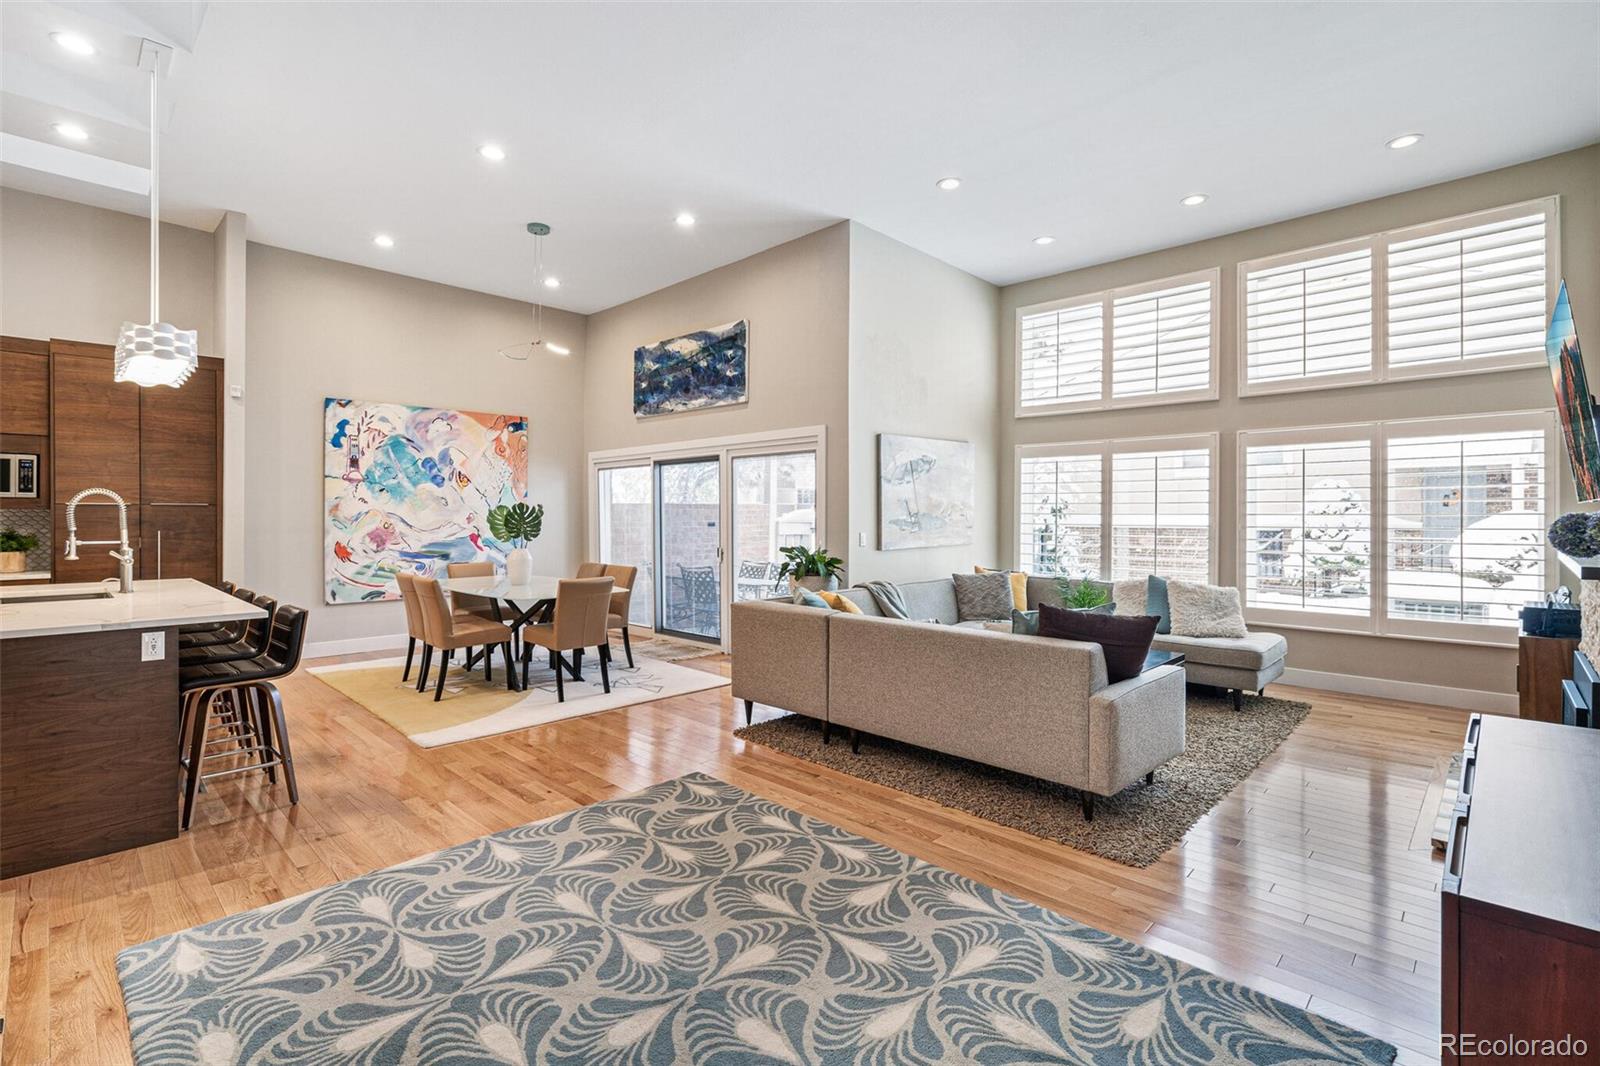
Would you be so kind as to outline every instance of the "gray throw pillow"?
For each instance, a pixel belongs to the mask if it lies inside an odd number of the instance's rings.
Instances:
[[[985,621],[1009,619],[1014,606],[1010,577],[1005,571],[979,574],[953,574],[959,621]]]

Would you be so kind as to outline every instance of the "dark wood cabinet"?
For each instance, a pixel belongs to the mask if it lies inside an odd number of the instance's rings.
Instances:
[[[190,578],[214,584],[218,581],[220,570],[218,508],[207,505],[189,505],[145,502],[140,507],[141,548],[138,557],[140,578]]]
[[[50,432],[49,417],[49,348],[47,343],[16,338],[0,337],[0,434],[46,437]]]
[[[221,369],[202,364],[180,388],[155,387],[140,390],[139,450],[142,503],[217,506],[219,500]]]
[[[1592,1051],[1600,1043],[1600,861],[1593,844],[1593,820],[1600,807],[1600,731],[1498,716],[1473,716],[1464,753],[1460,796],[1450,831],[1442,884],[1442,1052],[1445,1065],[1477,1060],[1459,1045],[1465,1033],[1485,1042],[1514,1036],[1529,1040],[1582,1039]]]
[[[92,486],[110,488],[132,504],[140,501],[140,386],[113,380],[113,350],[110,346],[51,341],[51,405],[54,500],[62,506],[77,492]]]
[[[1577,639],[1534,636],[1520,633],[1518,641],[1517,687],[1519,699],[1519,717],[1559,723],[1563,720],[1562,682],[1571,676],[1572,657],[1579,644]]]

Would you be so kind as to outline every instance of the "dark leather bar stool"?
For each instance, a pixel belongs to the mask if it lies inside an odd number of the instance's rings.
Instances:
[[[178,641],[180,650],[235,642],[245,639],[247,624],[244,620],[218,623],[208,623],[179,627]],[[251,590],[240,588],[226,581],[224,591],[252,603],[255,595]]]
[[[238,640],[184,647],[180,643],[179,662],[182,667],[249,659],[265,654],[271,637],[274,615],[278,605],[276,599],[260,594],[252,594],[248,602],[267,611],[267,618],[248,620],[242,636]]]
[[[179,736],[186,742],[187,754],[179,754],[185,788],[181,827],[190,828],[196,796],[205,781],[259,769],[275,784],[277,767],[282,767],[291,804],[298,804],[298,792],[281,693],[273,682],[296,670],[304,647],[307,612],[298,606],[280,605],[274,613],[266,653],[250,659],[208,663],[185,667],[180,670],[180,691],[184,699],[184,717]],[[219,737],[210,736],[212,704],[220,694],[241,697],[233,701],[236,717],[219,721],[227,730]],[[204,768],[206,761],[217,759],[237,760],[246,756],[254,760],[208,772]]]

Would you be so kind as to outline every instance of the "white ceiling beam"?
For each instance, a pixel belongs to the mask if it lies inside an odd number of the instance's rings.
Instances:
[[[0,163],[8,167],[15,167],[124,192],[147,196],[150,188],[150,171],[146,168],[51,144],[26,138],[13,134],[0,132]]]

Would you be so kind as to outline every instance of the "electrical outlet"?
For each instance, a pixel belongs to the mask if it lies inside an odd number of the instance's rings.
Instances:
[[[153,631],[141,633],[141,661],[159,661],[165,659],[165,631]]]
[[[866,547],[867,545],[866,532],[858,532],[858,547]]]

